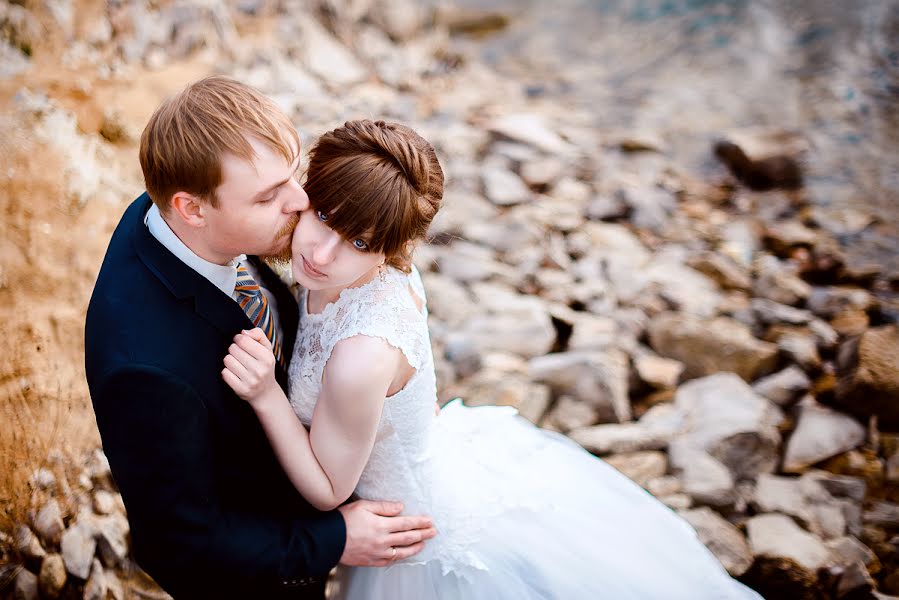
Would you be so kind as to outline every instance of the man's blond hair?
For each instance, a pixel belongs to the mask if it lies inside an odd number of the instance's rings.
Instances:
[[[179,191],[189,193],[214,206],[218,203],[215,191],[222,182],[222,155],[228,153],[248,161],[255,160],[255,153],[247,138],[256,138],[292,164],[298,155],[300,145],[299,136],[289,118],[268,98],[256,89],[224,76],[211,76],[191,84],[159,106],[150,119],[141,137],[139,157],[148,194],[163,213],[168,212],[172,196]]]

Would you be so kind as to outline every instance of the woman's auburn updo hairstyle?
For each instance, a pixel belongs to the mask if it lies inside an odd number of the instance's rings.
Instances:
[[[433,147],[413,130],[401,124],[364,119],[350,121],[320,137],[310,152],[310,161],[304,188],[310,200],[311,208],[327,215],[327,225],[347,240],[364,239],[370,252],[383,252],[387,264],[408,273],[411,269],[411,255],[413,242],[424,237],[431,222],[438,210],[443,196],[444,175]]]

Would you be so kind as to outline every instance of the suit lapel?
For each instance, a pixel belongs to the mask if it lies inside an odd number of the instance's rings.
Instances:
[[[152,273],[179,299],[193,299],[195,312],[214,326],[229,340],[241,330],[253,328],[253,324],[235,301],[225,294],[208,280],[168,251],[150,232],[143,220],[152,203],[145,192],[129,208],[126,214],[132,221],[132,238],[137,255]],[[251,257],[263,280],[262,284],[272,292],[278,304],[282,330],[284,334],[284,349],[289,360],[295,339],[298,315],[295,301],[287,288],[267,265],[256,257]],[[287,374],[281,366],[276,365],[276,378],[281,386],[286,390]]]
[[[237,304],[208,280],[184,263],[165,248],[150,232],[143,220],[152,203],[145,193],[134,204],[141,203],[133,223],[132,237],[136,253],[151,272],[179,299],[193,298],[195,312],[230,337],[242,329],[252,328],[252,324]]]

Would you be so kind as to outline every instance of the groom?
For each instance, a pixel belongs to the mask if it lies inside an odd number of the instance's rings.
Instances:
[[[140,159],[147,190],[128,207],[112,237],[87,312],[85,343],[87,378],[103,445],[127,509],[136,561],[174,598],[324,598],[325,579],[334,565],[382,566],[417,553],[435,532],[428,517],[397,516],[403,508],[398,503],[357,501],[330,512],[317,512],[298,494],[283,473],[250,406],[236,397],[221,378],[222,362],[236,333],[261,326],[281,353],[276,377],[284,387],[298,320],[297,304],[286,287],[258,256],[285,255],[300,211],[308,208],[308,198],[298,182],[300,140],[289,119],[258,91],[223,77],[210,77],[191,85],[156,109],[141,138]]]

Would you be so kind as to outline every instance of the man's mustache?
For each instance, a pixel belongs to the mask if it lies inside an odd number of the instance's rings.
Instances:
[[[278,232],[275,239],[279,241],[287,238],[286,242],[280,249],[268,256],[263,257],[267,260],[276,265],[283,266],[287,265],[291,258],[291,238],[293,233],[299,222],[300,218],[299,213],[293,213],[288,221]]]
[[[299,222],[300,218],[299,213],[293,213],[290,218],[288,222],[280,229],[276,237],[279,239],[292,235]]]

